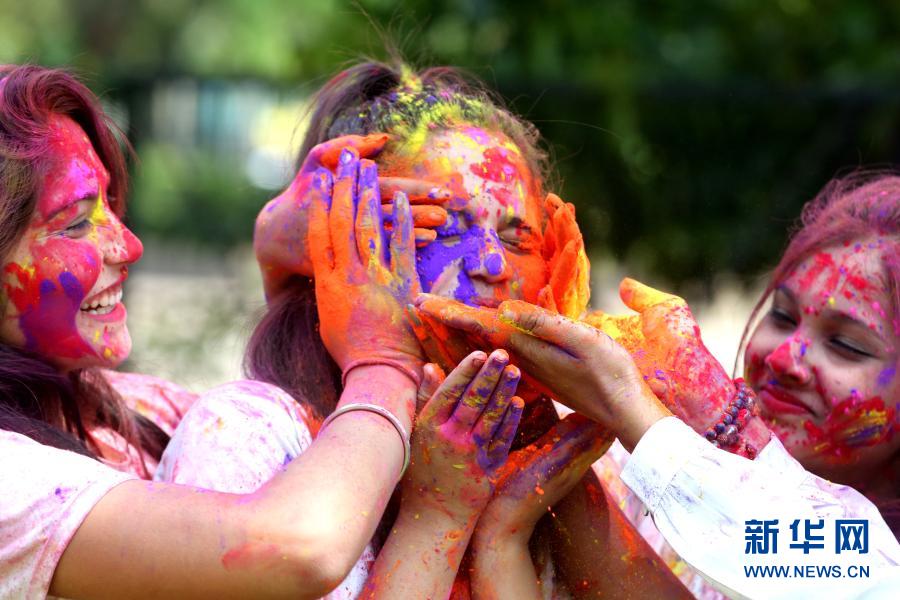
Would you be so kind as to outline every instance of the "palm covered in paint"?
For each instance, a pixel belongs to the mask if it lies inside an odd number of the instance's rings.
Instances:
[[[586,253],[582,235],[575,219],[575,207],[570,203],[564,203],[556,194],[547,194],[544,205],[547,223],[543,233],[543,241],[542,254],[549,267],[550,277],[549,283],[539,292],[538,305],[573,319],[579,319],[587,308],[590,297],[590,265]]]
[[[435,511],[449,516],[459,523],[472,527],[493,492],[498,470],[505,464],[521,415],[523,402],[514,396],[520,375],[517,368],[508,365],[509,356],[504,351],[496,351],[485,360],[485,353],[477,352],[466,357],[442,382],[439,369],[430,366],[419,394],[429,399],[418,416],[412,439],[412,454],[410,468],[403,482],[403,500],[405,510]]]
[[[645,380],[660,400],[675,414],[699,431],[705,431],[734,394],[734,387],[728,374],[703,344],[698,326],[687,303],[681,298],[646,286],[632,279],[626,278],[621,282],[620,295],[624,303],[638,314],[616,316],[597,311],[588,314],[584,321],[601,330],[629,351]]]
[[[613,440],[613,436],[603,426],[580,415],[572,414],[555,424],[535,442],[511,454],[509,460],[500,473],[496,492],[479,520],[479,536],[518,536],[527,542],[534,527],[550,506],[565,497],[593,463],[603,455]]]
[[[377,169],[372,161],[360,160],[354,149],[344,149],[341,155],[337,178],[332,182],[331,174],[324,169],[318,170],[312,183],[312,199],[309,234],[322,341],[345,374],[354,364],[371,363],[394,364],[418,382],[423,362],[421,350],[404,317],[404,310],[420,289],[415,269],[414,243],[409,205],[404,193],[398,193],[394,201],[393,228],[386,253],[377,178]]]

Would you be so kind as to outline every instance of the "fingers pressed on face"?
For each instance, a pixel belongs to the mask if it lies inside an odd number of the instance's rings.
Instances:
[[[582,237],[575,218],[575,207],[570,203],[566,203],[553,214],[554,226],[563,243],[572,240],[581,240]]]
[[[456,407],[449,422],[458,429],[467,432],[472,430],[493,395],[501,374],[509,361],[509,354],[502,350],[496,350],[491,353],[486,362],[475,377],[469,384]]]
[[[417,248],[425,246],[433,242],[437,239],[437,235],[436,231],[430,229],[414,228],[415,243]]]
[[[562,201],[560,197],[552,193],[548,193],[545,198],[544,206],[549,216],[553,215],[559,207],[563,206],[564,202]]]
[[[472,307],[449,298],[428,294],[419,294],[415,301],[418,309],[430,318],[440,322],[449,327],[471,334],[496,347],[503,347],[510,332],[499,320],[497,311],[492,309]]]
[[[521,376],[519,369],[512,365],[507,365],[503,370],[489,402],[484,409],[473,430],[473,434],[476,440],[490,440],[495,434],[503,420],[510,402],[514,396]]]
[[[377,181],[377,167],[373,161],[362,159],[360,163],[358,184],[359,188],[359,203],[356,216],[355,234],[359,259],[364,264],[371,264],[372,260],[377,261],[377,264],[382,264],[384,260],[382,229],[381,204],[378,196]]]
[[[401,191],[407,195],[411,205],[435,205],[447,203],[453,196],[451,190],[438,186],[428,181],[399,177],[384,176],[378,180],[382,191],[381,197],[383,201],[388,202],[392,201],[395,193]]]
[[[419,421],[428,422],[433,426],[440,426],[450,418],[456,405],[464,394],[469,384],[485,363],[487,357],[484,352],[476,351],[467,356],[459,365],[450,372],[424,407],[419,417]]]
[[[432,228],[439,227],[445,224],[448,218],[448,214],[447,210],[440,206],[430,205],[413,205],[410,200],[410,205],[413,223],[416,228]],[[394,210],[393,197],[391,203],[383,204],[382,209],[383,213],[387,216],[393,215]]]
[[[334,181],[332,202],[330,216],[330,229],[335,258],[335,264],[337,268],[346,267],[357,253],[357,247],[354,233],[356,209],[358,197],[359,156],[354,148],[344,148],[340,155],[337,177]]]
[[[329,214],[332,195],[332,176],[326,169],[319,169],[313,176],[311,191],[312,196],[310,210],[309,235],[310,258],[314,266],[314,270],[325,268],[330,270],[334,268],[334,257],[330,231]]]
[[[572,287],[577,277],[578,269],[578,246],[576,240],[569,240],[564,248],[557,261],[550,278],[550,285],[554,291],[556,297],[563,298]]]
[[[394,210],[392,220],[392,228],[390,244],[391,268],[395,274],[405,279],[416,277],[415,262],[415,244],[413,234],[412,219],[408,200],[403,192],[398,192],[394,199]]]
[[[550,284],[547,284],[539,291],[537,299],[537,305],[551,312],[559,312],[558,308],[555,301],[553,289]]]
[[[310,152],[303,164],[301,172],[323,167],[335,172],[340,163],[340,154],[343,149],[349,147],[354,148],[361,157],[370,158],[376,156],[383,148],[390,137],[386,134],[375,133],[366,136],[352,135],[342,136],[325,142],[314,147]]]

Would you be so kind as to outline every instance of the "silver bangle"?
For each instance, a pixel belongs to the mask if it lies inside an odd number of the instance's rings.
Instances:
[[[319,431],[323,431],[331,422],[341,415],[354,411],[365,411],[377,414],[388,420],[393,426],[399,435],[403,444],[404,455],[403,464],[398,480],[402,478],[410,462],[411,451],[409,437],[399,419],[392,413],[388,410],[380,406],[367,403],[352,403],[343,406],[332,413],[322,422]]]

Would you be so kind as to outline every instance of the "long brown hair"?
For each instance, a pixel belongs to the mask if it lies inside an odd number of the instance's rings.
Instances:
[[[296,162],[298,168],[314,146],[340,136],[352,134],[388,133],[392,137],[377,159],[382,164],[396,155],[414,153],[433,131],[458,125],[473,125],[504,134],[517,145],[531,170],[535,186],[542,189],[548,158],[540,147],[538,129],[510,112],[475,79],[452,67],[433,67],[417,73],[397,59],[393,65],[372,61],[355,65],[334,76],[314,97],[309,125]],[[327,352],[318,333],[318,320],[313,283],[307,278],[295,277],[279,295],[270,300],[267,313],[252,334],[245,356],[244,369],[250,377],[275,384],[312,409],[320,419],[333,411],[340,394],[340,371]]]
[[[85,132],[110,176],[108,199],[112,210],[120,217],[124,216],[128,181],[125,158],[117,136],[118,130],[102,109],[98,100],[83,84],[66,71],[31,65],[1,65],[0,70],[0,259],[5,258],[23,234],[35,211],[39,173],[46,159],[50,117],[54,115],[70,117]],[[130,443],[158,458],[166,442],[165,435],[147,420],[130,411],[99,370],[90,369],[61,373],[42,356],[0,343],[0,428],[24,434],[42,443],[93,455],[97,453],[86,427],[86,421],[116,431]]]

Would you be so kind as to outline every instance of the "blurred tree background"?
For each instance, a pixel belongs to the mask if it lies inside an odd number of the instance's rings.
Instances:
[[[702,0],[698,2],[522,0],[362,0],[357,4],[336,0],[79,0],[0,0],[0,61],[72,66],[100,93],[133,142],[138,154],[131,204],[131,223],[143,238],[185,241],[221,250],[249,240],[258,207],[290,178],[290,143],[306,97],[347,62],[363,55],[384,57],[382,28],[414,64],[458,64],[483,78],[542,131],[556,161],[559,194],[578,205],[579,218],[593,253],[613,257],[634,273],[672,282],[710,282],[718,271],[750,277],[775,261],[802,203],[838,172],[861,165],[891,166],[900,159],[899,3],[826,0]]]

